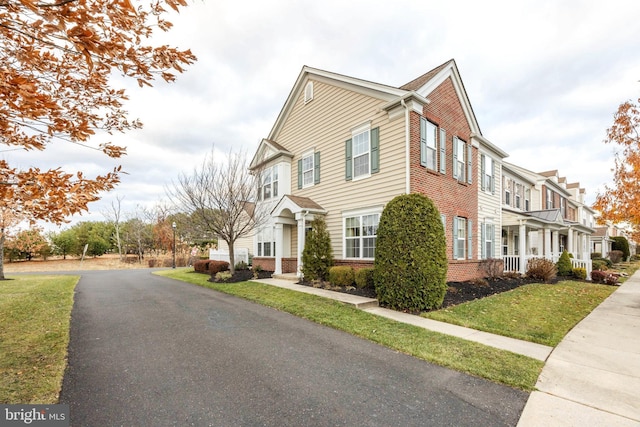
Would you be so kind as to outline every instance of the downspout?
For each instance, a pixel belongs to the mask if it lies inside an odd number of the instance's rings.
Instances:
[[[305,243],[306,216],[308,215],[308,209],[301,212],[302,216],[301,221],[302,227],[299,227],[298,232],[299,233],[298,240],[298,256],[297,263],[298,261],[297,276],[299,278],[303,278],[302,271],[303,264],[302,259],[302,255]]]
[[[399,101],[405,110],[405,178],[405,194],[410,194],[410,123],[409,110],[403,98]]]

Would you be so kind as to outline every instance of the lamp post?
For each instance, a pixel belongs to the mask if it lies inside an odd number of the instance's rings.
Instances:
[[[175,220],[172,224],[173,234],[173,259],[172,268],[176,269],[176,223]]]

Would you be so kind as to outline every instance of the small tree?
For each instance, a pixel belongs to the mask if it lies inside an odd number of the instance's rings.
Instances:
[[[447,257],[444,230],[438,210],[430,199],[420,194],[399,195],[388,203],[381,216],[377,233],[374,273],[375,288],[380,302],[395,309],[414,311],[427,310],[441,306],[446,292]]]
[[[260,181],[260,170],[249,171],[246,154],[229,152],[226,158],[217,158],[213,149],[199,168],[195,168],[191,175],[181,174],[167,191],[169,197],[179,208],[183,212],[196,218],[202,230],[212,237],[214,236],[226,242],[229,248],[230,260],[235,260],[235,242],[259,229],[270,216],[265,204],[256,204],[258,185]],[[235,271],[234,262],[230,262],[230,271],[233,275]]]
[[[565,249],[562,253],[556,265],[557,271],[557,275],[562,276],[570,276],[572,273],[572,266],[571,259],[568,252]]]
[[[316,216],[311,223],[311,231],[307,234],[302,255],[302,273],[305,280],[327,280],[330,268],[333,264],[333,254],[331,246],[330,236],[327,230],[324,217],[320,216]]]

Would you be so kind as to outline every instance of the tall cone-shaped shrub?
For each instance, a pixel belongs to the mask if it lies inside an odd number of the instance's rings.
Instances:
[[[330,237],[326,227],[326,223],[323,216],[316,216],[311,223],[311,230],[307,235],[305,239],[305,244],[302,255],[302,273],[305,280],[327,280],[329,276],[329,269],[333,264],[333,255]]]
[[[376,292],[380,303],[394,309],[414,312],[441,307],[447,288],[446,284],[447,264],[445,235],[439,212],[432,201],[424,195],[419,194],[399,195],[387,204],[381,216],[377,233],[376,249],[374,267],[374,280]]]

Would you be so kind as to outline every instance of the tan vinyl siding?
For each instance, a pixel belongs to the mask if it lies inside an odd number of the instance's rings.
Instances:
[[[318,81],[314,81],[314,99],[306,104],[301,93],[286,122],[277,136],[276,141],[294,154],[291,171],[291,182],[292,194],[311,198],[328,212],[326,220],[336,258],[342,258],[342,244],[343,238],[342,211],[381,206],[405,190],[405,123],[402,118],[390,121],[386,112],[379,110],[384,101]],[[369,122],[372,128],[380,127],[380,171],[367,178],[351,181],[345,181],[345,141],[352,137],[352,129]],[[320,183],[304,189],[297,190],[297,163],[302,154],[313,150],[320,153]],[[292,239],[292,254],[297,252],[297,239]]]

